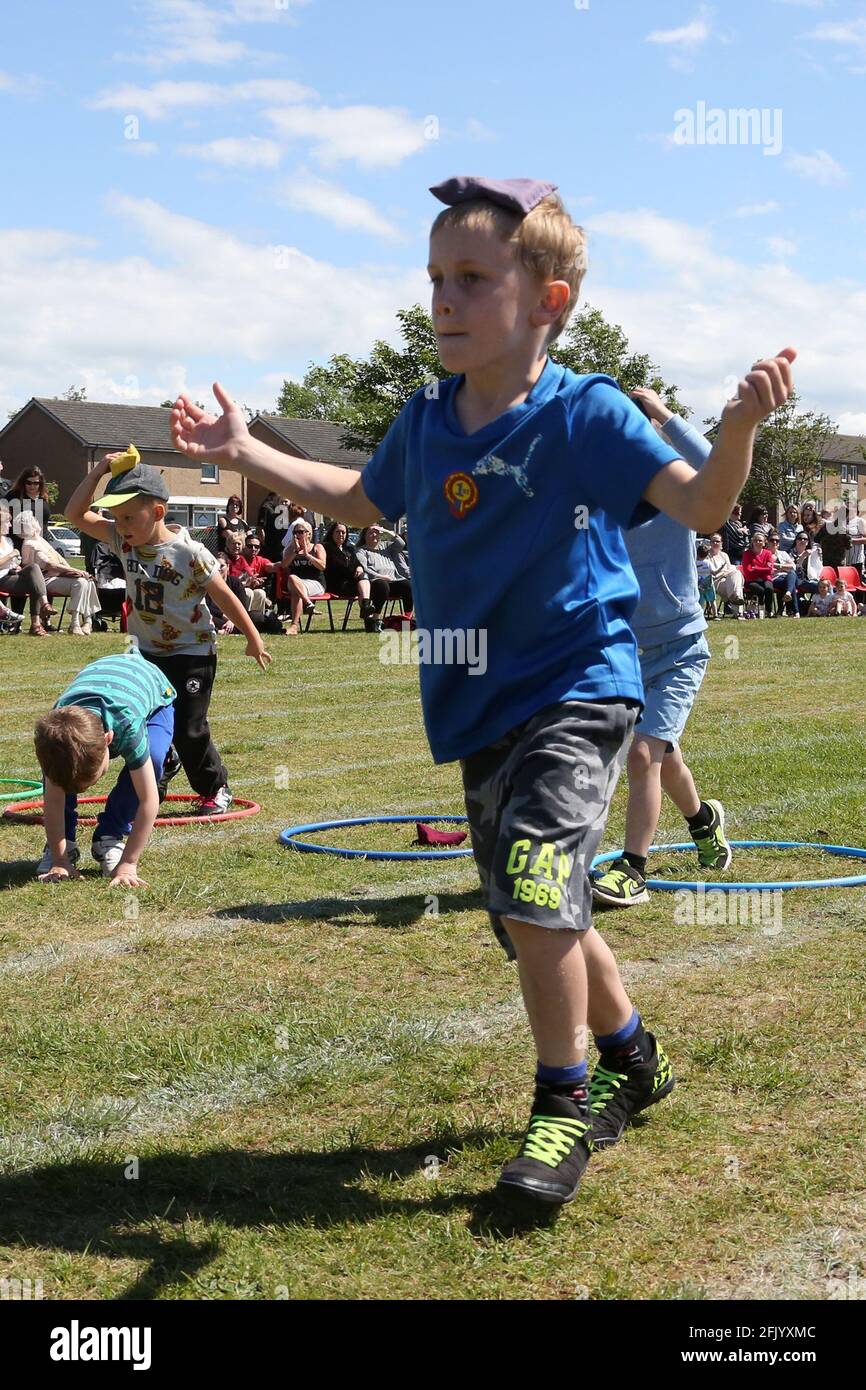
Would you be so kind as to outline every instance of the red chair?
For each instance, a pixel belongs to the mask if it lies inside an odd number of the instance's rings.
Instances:
[[[844,581],[847,589],[856,595],[859,601],[861,595],[866,595],[866,588],[856,568],[852,566],[840,566],[838,570],[838,578]]]
[[[340,596],[325,591],[325,593],[308,598],[307,603],[312,602],[314,605],[319,602],[326,602],[331,633],[336,631],[331,604],[333,600],[338,599]],[[315,606],[309,610],[304,631],[308,632],[315,613]]]
[[[819,578],[821,580],[828,580],[831,586],[835,585],[837,578],[837,572],[834,567],[824,565]]]

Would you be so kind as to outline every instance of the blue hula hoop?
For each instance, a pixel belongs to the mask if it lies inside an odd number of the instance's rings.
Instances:
[[[300,851],[332,854],[340,857],[385,860],[438,860],[472,856],[472,848],[423,851],[386,851],[342,848],[308,841],[299,841],[295,837],[302,834],[360,825],[406,823],[414,823],[420,820],[443,822],[466,823],[467,817],[458,815],[418,815],[376,816],[336,820],[289,827],[280,833],[279,840],[286,847]]]
[[[763,890],[780,891],[837,887],[850,887],[866,885],[866,874],[850,877],[768,882],[751,882],[678,881],[647,879],[647,887],[662,891],[701,890],[714,890],[726,893]],[[785,849],[796,848],[814,848],[837,856],[866,859],[866,849],[809,842],[789,842],[756,840],[738,841],[729,841],[731,846],[741,848],[764,847]],[[651,845],[649,852],[670,852],[696,849],[692,842],[664,845]],[[590,871],[622,856],[622,849],[594,857]]]

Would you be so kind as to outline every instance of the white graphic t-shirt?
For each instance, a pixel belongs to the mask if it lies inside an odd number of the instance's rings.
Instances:
[[[137,639],[142,652],[154,651],[174,655],[210,654],[216,651],[215,629],[205,598],[205,588],[219,568],[216,557],[202,544],[192,539],[187,530],[176,525],[167,526],[174,536],[163,544],[132,547],[119,538],[116,522],[112,522],[112,533],[109,544],[124,566],[127,594],[132,607],[128,617],[128,632]]]

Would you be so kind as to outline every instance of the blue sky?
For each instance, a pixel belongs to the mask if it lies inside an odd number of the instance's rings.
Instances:
[[[732,380],[758,355],[792,342],[800,350],[799,381],[805,404],[828,412],[848,432],[866,433],[866,195],[862,133],[866,108],[866,4],[827,0],[759,0],[734,6],[675,0],[649,5],[612,0],[477,0],[426,6],[374,0],[92,0],[80,7],[45,1],[6,12],[0,64],[4,162],[0,224],[3,332],[0,343],[0,412],[84,382],[90,399],[154,403],[185,386],[201,399],[215,375],[252,407],[271,408],[281,381],[337,350],[363,354],[375,337],[395,337],[395,309],[426,298],[426,233],[438,207],[427,186],[455,172],[534,176],[553,180],[590,238],[590,268],[583,296],[624,327],[635,349],[650,353],[699,416],[718,409]],[[741,127],[730,112],[763,112],[763,126]]]

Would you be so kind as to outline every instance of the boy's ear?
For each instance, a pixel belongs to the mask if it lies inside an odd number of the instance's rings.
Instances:
[[[104,735],[106,748],[113,742],[114,734],[114,730],[106,731]]]

